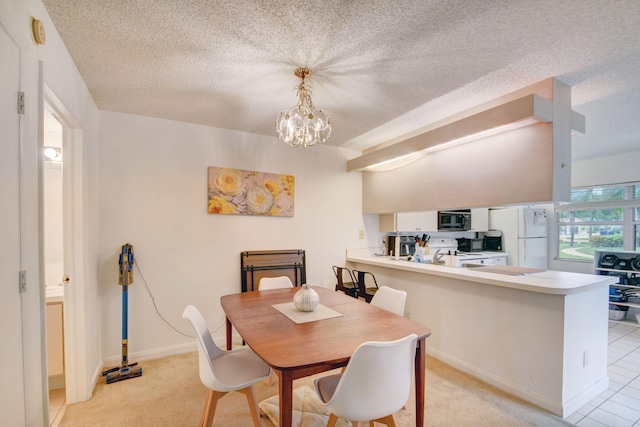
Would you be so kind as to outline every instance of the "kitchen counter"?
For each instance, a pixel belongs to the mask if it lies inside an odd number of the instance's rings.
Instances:
[[[375,249],[347,249],[347,267],[374,273],[379,286],[387,286],[407,291],[406,316],[430,328],[432,332],[427,348],[429,354],[500,389],[565,418],[607,389],[608,297],[608,285],[618,280],[614,277],[529,269],[500,265],[473,268],[426,264],[375,256]]]
[[[554,271],[551,270],[520,274],[496,273],[484,271],[478,267],[455,267],[443,265],[435,265],[431,263],[420,263],[403,260],[396,260],[392,257],[371,255],[371,250],[348,250],[347,255],[347,261],[352,262],[437,276],[454,278],[467,281],[543,293],[563,295],[580,292],[594,288],[606,286],[618,282],[616,277]]]

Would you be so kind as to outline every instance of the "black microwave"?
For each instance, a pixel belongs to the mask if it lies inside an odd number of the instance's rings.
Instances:
[[[442,211],[438,211],[438,231],[467,231],[471,229],[471,216],[470,212],[462,212]]]
[[[458,251],[463,252],[481,252],[483,249],[483,243],[484,239],[480,238],[456,238],[458,245]]]

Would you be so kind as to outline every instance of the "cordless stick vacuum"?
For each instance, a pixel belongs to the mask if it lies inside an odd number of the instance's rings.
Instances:
[[[128,286],[133,283],[133,266],[134,262],[133,247],[129,244],[122,245],[122,251],[119,258],[119,283],[122,287],[122,359],[121,366],[104,371],[101,375],[106,376],[106,384],[142,376],[142,368],[136,367],[137,363],[128,364]]]

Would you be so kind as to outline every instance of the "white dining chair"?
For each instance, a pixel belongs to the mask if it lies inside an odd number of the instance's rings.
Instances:
[[[404,316],[405,307],[407,294],[406,291],[399,290],[386,286],[381,286],[374,295],[371,300],[370,304],[391,312],[400,316]]]
[[[208,391],[199,424],[200,427],[208,427],[212,425],[218,400],[230,391],[238,391],[245,394],[250,408],[254,426],[261,426],[257,402],[252,385],[271,376],[271,368],[248,347],[230,351],[224,351],[215,344],[208,329],[203,317],[196,307],[190,305],[185,308],[183,315],[191,324],[195,332],[198,345],[199,363],[199,373],[201,381]]]
[[[326,427],[334,427],[339,417],[350,421],[355,425],[366,421],[383,423],[392,427],[396,426],[393,414],[401,409],[408,399],[413,376],[417,339],[416,333],[394,341],[383,342],[373,341],[363,343],[355,350],[343,373],[322,377],[315,380],[317,394],[331,413]]]
[[[286,276],[280,276],[276,277],[264,277],[259,280],[258,290],[264,290],[286,288],[292,288],[293,286],[290,278]]]

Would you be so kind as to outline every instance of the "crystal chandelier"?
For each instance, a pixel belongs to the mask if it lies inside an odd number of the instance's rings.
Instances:
[[[278,137],[283,141],[293,147],[297,147],[301,145],[305,148],[319,143],[323,143],[331,136],[331,129],[330,118],[322,109],[314,107],[311,97],[312,90],[311,86],[305,83],[305,77],[311,76],[311,70],[304,68],[296,68],[295,75],[302,79],[301,83],[295,88],[299,101],[298,105],[288,110],[282,110],[279,114],[276,120],[276,129]]]

